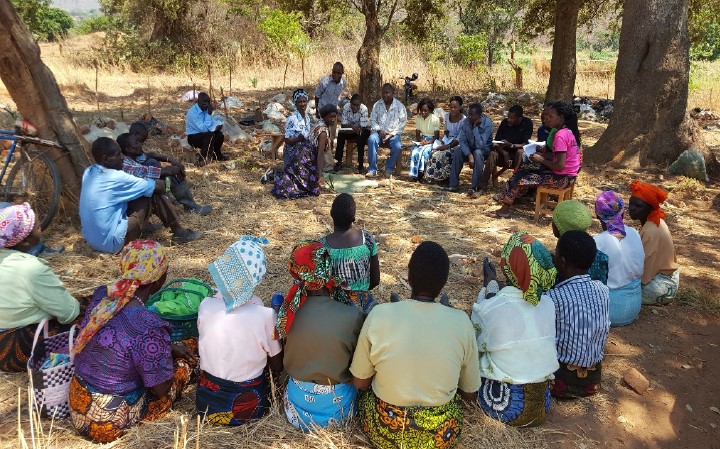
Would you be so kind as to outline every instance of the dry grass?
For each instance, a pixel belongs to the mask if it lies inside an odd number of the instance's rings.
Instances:
[[[246,448],[269,448],[296,449],[307,448],[330,449],[368,449],[372,447],[360,430],[357,418],[344,427],[333,429],[318,429],[309,433],[300,432],[291,427],[285,419],[281,403],[277,400],[273,400],[270,411],[264,418],[243,426],[229,427],[208,425],[196,414],[194,406],[194,387],[186,390],[184,398],[167,417],[157,422],[145,422],[133,428],[119,440],[104,446],[113,448],[174,449],[210,448],[217,449]],[[81,449],[98,446],[76,435],[66,420],[55,422],[41,419],[31,406],[26,392],[18,388],[16,399],[16,422],[14,438],[9,430],[0,441],[0,448],[45,449],[67,448]],[[514,429],[489,418],[475,408],[466,408],[466,414],[459,448],[490,447],[500,449],[540,449],[548,447],[540,438],[542,432]]]

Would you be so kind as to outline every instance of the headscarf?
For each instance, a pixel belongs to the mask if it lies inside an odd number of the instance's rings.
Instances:
[[[133,299],[136,291],[141,286],[150,284],[158,280],[166,273],[169,264],[165,248],[155,241],[149,240],[136,240],[127,244],[120,253],[120,266],[121,276],[119,280],[107,285],[107,296],[96,305],[89,314],[89,319],[78,335],[73,348],[73,354],[80,353],[96,333],[100,330]]]
[[[293,104],[296,104],[298,100],[300,97],[304,97],[307,99],[309,99],[309,97],[307,93],[302,89],[297,89],[293,94]]]
[[[604,191],[598,195],[595,204],[595,211],[600,220],[605,223],[609,233],[620,240],[626,236],[625,227],[623,221],[623,215],[625,208],[622,198],[612,191]]]
[[[263,249],[260,244],[269,244],[267,239],[246,235],[242,235],[238,241],[233,244],[217,259],[207,267],[212,278],[223,298],[227,311],[232,311],[244,304],[252,298],[254,289],[260,284],[266,273],[266,257]]]
[[[555,282],[557,271],[554,266],[550,252],[537,240],[526,232],[515,232],[503,248],[501,255],[500,267],[505,275],[509,283],[523,291],[523,299],[535,306],[539,303],[542,293],[552,288]]]
[[[664,202],[667,198],[667,192],[664,190],[652,184],[642,183],[635,179],[629,186],[632,196],[639,198],[648,204],[654,209],[648,216],[647,220],[654,222],[658,227],[660,223],[660,219],[664,219],[666,215],[660,208],[660,204]]]
[[[552,220],[561,235],[568,231],[574,230],[579,231],[587,231],[590,227],[592,223],[592,215],[586,206],[581,202],[577,200],[566,200],[559,203],[554,210]]]
[[[290,289],[284,301],[279,310],[276,326],[276,337],[281,338],[286,337],[292,325],[297,312],[307,300],[307,291],[319,290],[324,287],[328,289],[332,297],[337,301],[346,304],[351,303],[342,281],[333,275],[332,268],[332,260],[328,250],[321,242],[309,240],[298,243],[293,249],[288,266],[291,275],[296,281]]]
[[[30,235],[34,228],[36,219],[35,214],[28,202],[18,205],[13,205],[0,209],[0,247],[7,248],[12,248],[24,240]]]

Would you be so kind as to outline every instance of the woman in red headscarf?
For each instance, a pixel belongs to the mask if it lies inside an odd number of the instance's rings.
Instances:
[[[642,226],[640,233],[645,253],[643,274],[641,278],[642,288],[642,304],[667,304],[676,296],[679,285],[679,268],[672,238],[665,220],[665,214],[659,206],[667,199],[667,192],[656,186],[640,182],[636,180],[630,184],[631,196],[628,209],[629,214],[632,219],[639,220]]]

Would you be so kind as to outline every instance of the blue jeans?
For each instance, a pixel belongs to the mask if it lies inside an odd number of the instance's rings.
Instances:
[[[378,132],[373,131],[368,139],[368,172],[377,172],[377,161],[378,149],[381,143],[381,139]],[[388,140],[388,142],[390,149],[390,156],[387,161],[385,170],[387,174],[391,174],[394,170],[396,164],[402,150],[401,138],[398,134]]]
[[[460,174],[467,156],[464,155],[460,147],[459,146],[454,149],[452,161],[449,184],[449,187],[458,187]],[[472,177],[472,188],[479,188],[482,176],[484,164],[484,157],[481,150],[473,150],[474,161],[474,165]]]

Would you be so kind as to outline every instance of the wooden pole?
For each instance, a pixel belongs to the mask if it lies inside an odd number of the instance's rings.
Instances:
[[[224,95],[222,86],[221,85],[220,90],[221,98],[223,102],[224,107],[225,117],[229,117],[228,113],[227,104],[227,99]]]
[[[97,111],[100,112],[99,101],[98,85],[99,71],[97,60],[93,60],[93,64],[95,68],[95,91],[96,103]]]
[[[147,81],[146,101],[146,109],[147,107],[146,113],[151,111],[150,110],[150,100],[151,90],[150,77],[148,74]]]
[[[229,68],[229,89],[228,96],[232,96],[232,65],[233,67],[232,61]]]
[[[208,70],[209,88],[209,94],[211,101],[215,102],[214,101],[214,96],[213,92],[212,77],[211,68],[212,67],[208,66]]]

